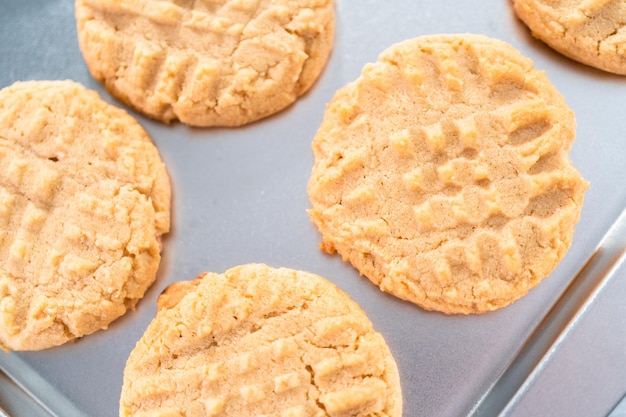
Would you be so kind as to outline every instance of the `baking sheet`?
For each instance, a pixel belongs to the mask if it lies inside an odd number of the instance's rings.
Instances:
[[[496,415],[501,411],[481,407],[481,402],[505,375],[530,374],[536,363],[514,366],[538,326],[590,258],[626,206],[626,143],[626,78],[607,74],[568,60],[532,38],[513,13],[510,1],[497,0],[440,2],[407,0],[336,0],[337,29],[334,50],[324,73],[308,94],[280,114],[245,127],[233,129],[193,129],[177,123],[169,127],[130,111],[151,135],[167,165],[173,184],[173,230],[164,241],[164,256],[157,281],[135,310],[112,324],[110,328],[61,347],[34,353],[0,353],[0,367],[53,416],[116,416],[126,358],[156,312],[156,296],[171,282],[191,279],[203,271],[221,272],[236,265],[252,262],[312,271],[333,281],[359,303],[391,347],[401,372],[405,416],[458,416],[471,414]],[[579,129],[570,156],[590,185],[571,249],[549,278],[525,297],[502,310],[479,316],[449,316],[425,311],[383,293],[337,256],[327,256],[316,248],[321,238],[304,211],[309,207],[306,187],[313,161],[310,145],[328,102],[336,90],[359,76],[362,67],[393,43],[428,33],[480,33],[509,42],[543,69],[576,113]],[[581,294],[571,320],[549,332],[549,358],[525,386],[502,391],[497,400],[510,405],[505,415],[557,415],[580,416],[607,415],[626,391],[626,327],[624,273],[619,254],[616,266],[605,275],[591,274],[600,284],[591,304],[587,293]],[[77,46],[72,0],[0,0],[0,88],[22,79],[72,79],[100,92],[105,100],[120,106],[88,73]],[[0,391],[7,385],[0,380]],[[564,415],[559,407],[568,407]]]

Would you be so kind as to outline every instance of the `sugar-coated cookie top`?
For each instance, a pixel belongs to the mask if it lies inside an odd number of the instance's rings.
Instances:
[[[173,284],[160,299],[158,313],[129,357],[125,371],[119,416],[210,416],[225,415],[234,417],[265,416],[379,416],[398,417],[402,415],[402,400],[396,364],[382,336],[376,332],[361,309],[331,282],[310,273],[255,264],[233,268],[222,274],[203,274],[194,281]]]
[[[0,91],[0,346],[17,350],[36,350],[58,345],[102,328],[131,308],[154,280],[160,259],[161,236],[170,229],[170,185],[166,170],[155,147],[142,127],[127,113],[106,103],[95,93],[72,81],[31,81],[17,83]]]
[[[467,34],[428,36],[400,42],[382,53],[376,63],[366,65],[360,77],[337,92],[328,106],[324,119],[313,141],[315,161],[308,189],[312,205],[310,216],[322,233],[324,250],[336,252],[384,290],[429,309],[450,313],[477,313],[499,308],[517,299],[551,272],[569,247],[587,185],[568,158],[568,151],[575,135],[575,116],[547,77],[510,45],[484,36]]]
[[[80,47],[91,74],[103,83],[113,95],[151,117],[168,122],[174,120],[197,126],[236,126],[251,122],[282,110],[310,88],[322,70],[332,49],[334,33],[334,0],[226,0],[216,1],[76,0],[76,15]]]

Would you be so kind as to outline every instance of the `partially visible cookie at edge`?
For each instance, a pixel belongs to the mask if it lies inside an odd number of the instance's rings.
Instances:
[[[425,36],[395,44],[382,53],[376,63],[367,64],[358,79],[339,90],[330,102],[312,145],[315,158],[308,189],[312,206],[308,213],[323,237],[321,248],[331,253],[336,252],[381,289],[430,310],[448,313],[480,313],[500,308],[521,297],[551,273],[569,248],[588,184],[572,164],[568,153],[575,136],[575,115],[546,76],[509,44],[479,34]]]
[[[214,2],[123,0],[76,0],[75,7],[79,45],[92,76],[102,82],[114,96],[150,117],[166,122],[177,120],[193,126],[239,126],[271,115],[287,107],[308,90],[323,70],[332,49],[334,37],[334,0],[273,0],[253,1],[231,0]]]
[[[561,53],[575,60],[590,66],[609,72],[626,76],[626,2],[610,0],[567,0],[558,2],[543,0],[513,0],[514,9],[517,15],[529,28],[533,35]]]
[[[169,301],[160,304],[157,314],[129,356],[126,366],[120,404],[120,417],[173,415],[284,416],[377,416],[398,417],[402,415],[402,401],[398,370],[394,359],[382,335],[374,330],[370,321],[356,303],[329,281],[311,273],[283,268],[278,269],[259,264],[250,264],[229,269],[224,274],[206,273],[190,282],[175,284],[165,292]]]
[[[73,81],[21,81],[0,90],[0,347],[15,350],[38,350],[56,346],[104,328],[134,306],[154,280],[160,263],[161,238],[170,228],[170,184],[167,172],[155,146],[145,131],[128,113],[105,102],[96,93]]]

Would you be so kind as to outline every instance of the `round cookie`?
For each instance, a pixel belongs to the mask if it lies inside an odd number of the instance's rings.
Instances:
[[[312,144],[315,161],[308,187],[312,207],[308,213],[323,235],[321,248],[331,253],[335,251],[385,291],[429,309],[449,313],[479,313],[505,306],[523,295],[551,272],[569,247],[588,185],[570,162],[567,154],[575,135],[575,116],[546,76],[509,44],[480,35],[432,35],[397,43],[382,53],[376,63],[366,65],[360,77],[335,93]]]
[[[95,93],[72,81],[33,81],[19,82],[0,90],[0,347],[16,350],[37,350],[56,346],[103,328],[134,306],[154,280],[160,262],[161,236],[169,230],[170,202],[170,187],[168,175],[157,151],[147,134],[135,120],[124,111],[107,104]]]
[[[150,117],[167,122],[178,120],[193,126],[238,126],[263,118],[284,109],[309,89],[324,67],[332,48],[334,33],[334,0],[226,0],[218,1],[76,0],[75,8],[80,48],[92,76],[103,83],[114,96]]]
[[[557,51],[575,60],[593,67],[617,74],[626,75],[626,2],[622,1],[602,0],[562,0],[557,2],[544,0],[514,0],[513,5],[518,16],[530,29],[535,37],[540,39]]]
[[[173,284],[161,297],[157,314],[129,356],[126,366],[120,404],[120,416],[290,416],[402,416],[402,402],[398,371],[394,360],[381,334],[377,333],[363,311],[344,293],[329,281],[310,273],[286,269],[274,269],[262,264],[251,264],[233,268],[222,274],[204,273],[193,281]]]

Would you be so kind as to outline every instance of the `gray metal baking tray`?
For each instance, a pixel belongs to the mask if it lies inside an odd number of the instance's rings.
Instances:
[[[170,282],[192,279],[201,271],[221,271],[238,264],[257,262],[311,271],[334,281],[361,305],[393,350],[401,373],[405,416],[604,416],[624,408],[614,408],[626,391],[626,308],[625,225],[617,221],[626,206],[626,77],[611,75],[570,61],[534,39],[515,17],[509,1],[495,0],[418,1],[412,0],[336,0],[337,28],[334,50],[325,71],[311,91],[282,113],[245,127],[233,129],[193,129],[180,124],[167,126],[131,112],[152,136],[167,165],[173,182],[173,230],[164,242],[164,257],[158,279],[137,308],[109,327],[74,343],[37,353],[0,353],[0,368],[44,416],[116,416],[125,360],[155,313],[155,299]],[[500,311],[478,316],[447,316],[426,311],[382,293],[337,256],[324,255],[317,247],[320,237],[304,211],[309,207],[306,186],[313,161],[310,143],[320,123],[326,104],[337,89],[358,77],[362,67],[393,43],[427,33],[481,33],[511,43],[548,75],[577,114],[578,130],[570,156],[590,184],[571,250],[549,278],[527,296]],[[0,88],[22,79],[72,79],[100,92],[106,100],[119,105],[88,73],[77,45],[72,0],[0,0]],[[32,415],[20,395],[8,395],[18,388],[0,377],[0,406],[17,415]]]

